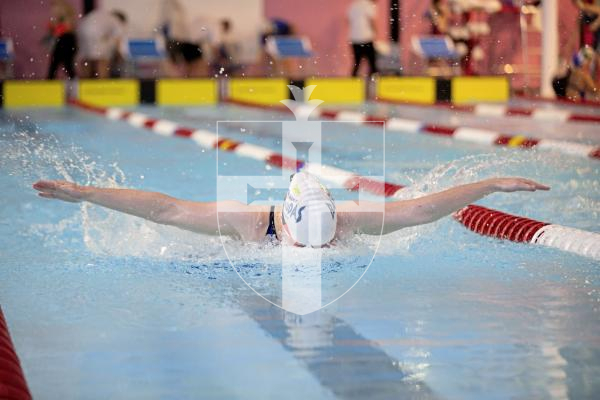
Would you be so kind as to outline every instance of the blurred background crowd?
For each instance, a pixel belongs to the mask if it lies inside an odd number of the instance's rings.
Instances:
[[[439,76],[508,74],[513,78],[513,86],[534,91],[541,86],[542,0],[395,0],[331,0],[325,9],[320,1],[307,0],[290,13],[285,1],[269,0],[224,0],[219,2],[175,0],[122,1],[112,0],[23,0],[23,2],[0,2],[0,77],[23,79],[54,79],[135,77],[140,78],[175,77],[281,76],[296,79],[317,75],[322,76],[430,75]],[[600,26],[600,0],[558,0],[559,14],[558,27],[559,59],[552,83],[557,96],[575,99],[597,99]]]

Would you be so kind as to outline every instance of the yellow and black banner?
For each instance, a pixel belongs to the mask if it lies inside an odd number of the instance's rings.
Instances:
[[[510,85],[508,79],[503,76],[496,76],[490,77],[479,76],[475,77],[454,77],[451,81],[451,101],[458,104],[484,102],[505,102],[509,100],[510,94]]]
[[[109,79],[105,80],[83,80],[79,82],[79,100],[92,105],[103,106],[137,106],[140,102],[140,81],[132,79]]]
[[[429,77],[380,77],[376,83],[376,93],[377,99],[394,101],[415,103],[432,104],[436,102],[436,79]]]
[[[362,78],[312,78],[305,81],[305,86],[317,85],[312,93],[311,97],[317,99],[323,100],[326,104],[360,104],[364,102],[366,97],[365,82]]]
[[[157,105],[176,106],[211,105],[218,103],[218,86],[216,80],[206,79],[165,79],[156,82],[156,96],[155,101]]]
[[[26,107],[62,107],[65,103],[65,84],[61,81],[45,81],[41,80],[35,81],[15,81],[4,81],[2,87],[2,100],[3,106],[7,108]]]
[[[288,80],[283,78],[231,78],[228,83],[228,99],[235,101],[251,103],[263,105],[280,105],[280,100],[289,98]]]
[[[65,103],[67,84],[78,88],[77,95],[79,100],[93,105],[104,106],[136,106],[141,103],[165,106],[191,106],[214,105],[220,101],[220,94],[231,100],[269,106],[280,105],[280,100],[292,97],[287,85],[292,84],[300,87],[316,85],[311,97],[330,104],[349,105],[359,105],[367,100],[366,83],[362,78],[311,78],[304,81],[293,81],[283,78],[232,78],[226,81],[211,79],[174,79],[146,80],[128,79],[86,80],[70,82],[37,80],[33,81],[0,81],[0,107],[62,107]],[[504,76],[436,78],[428,77],[378,77],[374,99],[412,103],[432,104],[438,102],[450,102],[459,104],[483,102],[507,102],[510,96],[509,80]]]

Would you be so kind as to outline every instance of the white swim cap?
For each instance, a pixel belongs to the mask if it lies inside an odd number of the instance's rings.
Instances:
[[[334,237],[336,232],[337,218],[334,200],[328,190],[321,184],[317,178],[306,172],[298,172],[292,177],[288,192],[284,201],[282,213],[283,224],[286,231],[297,244],[301,246],[320,247],[330,242]]]

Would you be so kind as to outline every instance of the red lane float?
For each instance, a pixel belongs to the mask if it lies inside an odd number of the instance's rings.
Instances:
[[[21,366],[9,334],[8,327],[0,307],[0,399],[7,400],[28,400],[32,398],[27,385]]]
[[[476,128],[447,126],[436,124],[425,124],[420,121],[398,118],[391,118],[368,115],[355,111],[320,110],[316,108],[311,115],[316,118],[323,117],[340,121],[369,124],[385,122],[387,131],[399,131],[407,133],[422,133],[439,136],[449,137],[456,140],[480,144],[500,146],[524,149],[530,149],[535,148],[554,151],[572,156],[600,159],[600,147],[581,143],[550,139],[543,139],[514,135],[508,135],[495,131]],[[242,106],[264,109],[272,109],[284,112],[291,112],[288,108],[284,107],[259,105],[243,102],[230,100],[229,103]]]
[[[378,98],[378,102],[398,105],[441,108],[463,113],[471,113],[479,116],[494,117],[500,117],[504,116],[513,117],[528,117],[539,120],[561,122],[600,123],[600,116],[589,114],[575,113],[567,110],[540,108],[530,108],[509,106],[500,104],[457,105],[452,103],[445,103],[427,104],[392,100]]]
[[[225,138],[220,138],[214,133],[203,129],[196,130],[180,126],[174,122],[161,119],[155,119],[140,113],[127,111],[117,108],[104,108],[87,105],[71,99],[70,104],[102,115],[111,120],[123,120],[134,126],[148,129],[159,135],[189,138],[202,147],[209,149],[219,149],[264,162],[274,167],[296,171],[299,168],[304,168],[313,174],[328,182],[333,182],[352,191],[362,190],[379,196],[394,197],[404,186],[392,183],[373,180],[332,166],[305,163],[301,160],[295,160],[266,148]],[[544,245],[590,257],[600,259],[600,234],[550,224],[508,214],[478,206],[471,205],[455,213],[454,217],[469,229],[481,234],[518,242],[526,242]],[[575,245],[580,241],[583,245]]]
[[[594,259],[600,260],[600,234],[534,220],[475,205],[470,205],[455,213],[455,218],[467,228],[481,235],[518,242],[530,243],[554,248],[574,253]]]

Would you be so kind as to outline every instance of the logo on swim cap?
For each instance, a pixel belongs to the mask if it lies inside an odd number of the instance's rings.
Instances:
[[[329,192],[316,177],[306,172],[298,172],[293,176],[287,193],[284,202],[282,214],[284,227],[289,235],[296,243],[302,246],[319,247],[328,243],[335,237],[337,222],[337,218],[334,200]]]

